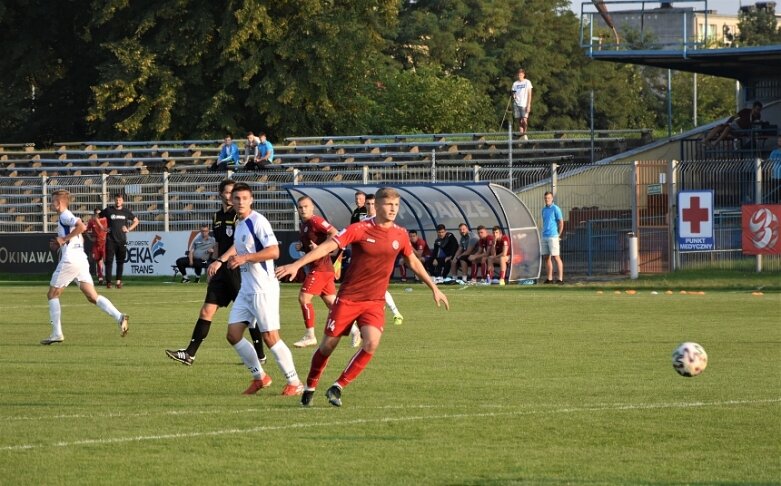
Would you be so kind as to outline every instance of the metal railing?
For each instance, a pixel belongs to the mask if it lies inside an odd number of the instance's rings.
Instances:
[[[219,206],[217,186],[227,175],[251,185],[255,196],[255,208],[266,215],[276,230],[295,230],[295,207],[283,185],[339,184],[360,185],[472,182],[486,181],[512,188],[536,218],[541,213],[544,190],[553,190],[565,217],[565,236],[562,242],[562,252],[568,274],[595,275],[627,273],[626,234],[633,231],[639,238],[641,272],[662,272],[679,269],[715,266],[721,268],[750,268],[756,257],[743,256],[741,249],[740,204],[760,201],[767,204],[781,204],[781,161],[756,160],[640,161],[626,164],[586,165],[544,163],[510,167],[493,161],[472,164],[399,164],[333,165],[329,171],[322,167],[242,173],[193,172],[178,174],[13,177],[0,180],[0,232],[52,232],[57,220],[49,208],[49,196],[54,189],[66,188],[74,195],[71,207],[78,216],[87,219],[94,208],[107,206],[114,191],[127,193],[126,204],[141,220],[141,231],[191,230],[208,221]],[[675,249],[676,193],[683,190],[712,190],[714,194],[714,250],[707,252],[680,252]],[[781,271],[781,258],[765,256],[764,270]]]

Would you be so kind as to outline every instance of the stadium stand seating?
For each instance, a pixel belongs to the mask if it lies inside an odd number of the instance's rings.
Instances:
[[[201,140],[127,141],[95,141],[55,142],[51,148],[39,149],[33,144],[0,144],[0,173],[7,176],[46,175],[127,174],[147,174],[167,171],[181,173],[207,169],[213,162],[219,152],[221,140]],[[275,163],[290,170],[301,164],[331,164],[402,163],[429,162],[435,157],[438,162],[457,162],[468,164],[486,162],[499,163],[508,159],[510,151],[506,133],[487,132],[483,133],[458,133],[291,137],[284,140],[288,143],[275,145]],[[561,157],[561,161],[587,163],[592,161],[590,131],[529,131],[530,140],[514,138],[512,142],[513,162],[519,164]],[[619,153],[650,140],[650,130],[624,130],[620,131],[594,131],[594,154],[600,158]]]

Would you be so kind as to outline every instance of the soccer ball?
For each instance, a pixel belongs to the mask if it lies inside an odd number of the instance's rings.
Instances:
[[[676,372],[685,377],[692,377],[701,374],[707,366],[708,362],[708,357],[703,347],[696,343],[692,342],[684,342],[676,348],[672,355],[672,364]]]

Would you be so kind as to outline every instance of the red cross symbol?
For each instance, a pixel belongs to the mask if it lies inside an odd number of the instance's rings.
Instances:
[[[682,218],[684,222],[689,222],[691,226],[691,232],[695,234],[700,233],[700,229],[701,223],[709,221],[709,212],[707,208],[700,208],[700,197],[691,197],[690,202],[690,207],[682,210]]]

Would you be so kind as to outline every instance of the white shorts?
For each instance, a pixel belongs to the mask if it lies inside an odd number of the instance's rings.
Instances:
[[[238,293],[230,313],[228,323],[231,324],[246,322],[251,327],[257,326],[261,332],[275,331],[280,329],[279,304],[279,287],[263,293],[249,294]]]
[[[60,261],[53,274],[50,281],[50,286],[56,288],[63,288],[68,286],[71,282],[76,281],[80,283],[88,283],[93,286],[93,280],[89,270],[89,262],[85,259],[81,261],[70,262]]]
[[[541,254],[543,255],[560,256],[560,246],[558,237],[545,237],[541,239]]]

